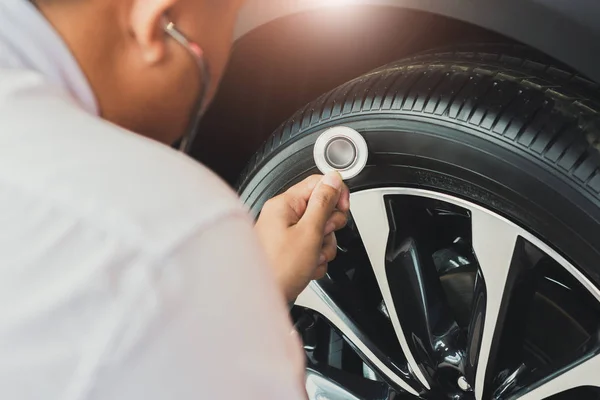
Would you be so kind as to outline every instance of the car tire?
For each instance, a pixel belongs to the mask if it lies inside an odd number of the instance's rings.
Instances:
[[[574,266],[597,288],[600,284],[600,106],[596,84],[528,49],[498,46],[486,47],[474,46],[455,50],[434,51],[402,60],[368,73],[333,90],[308,104],[280,126],[253,158],[240,178],[238,189],[242,199],[256,216],[266,201],[309,175],[318,173],[313,157],[313,146],[320,134],[334,126],[346,126],[358,131],[366,140],[369,150],[367,166],[361,174],[347,182],[352,192],[384,187],[397,187],[431,191],[470,202],[503,217],[534,235]]]
[[[542,64],[535,54],[515,56],[511,48],[501,48],[508,54],[493,53],[484,50],[435,53],[421,55],[388,65],[347,83],[306,105],[280,127],[254,156],[236,185],[242,199],[256,215],[266,200],[307,176],[317,172],[312,155],[312,146],[320,133],[333,126],[343,125],[359,130],[369,143],[370,159],[363,174],[347,183],[353,190],[385,184],[427,188],[454,194],[484,205],[529,228],[584,269],[591,278],[600,283],[600,272],[597,261],[600,256],[600,105],[597,96],[597,85],[578,75],[550,64]]]

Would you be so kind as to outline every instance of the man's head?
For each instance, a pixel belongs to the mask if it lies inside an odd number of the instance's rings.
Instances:
[[[36,5],[60,34],[72,51],[87,77],[95,93],[104,118],[123,127],[165,143],[170,143],[181,137],[190,121],[203,79],[197,64],[186,48],[165,34],[163,25],[165,17],[174,23],[191,40],[199,45],[210,68],[211,76],[208,99],[213,97],[226,65],[228,59],[237,12],[244,0],[35,0]]]

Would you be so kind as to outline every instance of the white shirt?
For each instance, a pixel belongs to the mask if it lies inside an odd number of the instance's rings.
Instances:
[[[206,168],[170,148],[100,120],[92,89],[62,39],[27,0],[0,0],[0,399],[12,400],[155,399],[302,399],[302,356],[283,302],[253,234],[252,223],[232,191]]]

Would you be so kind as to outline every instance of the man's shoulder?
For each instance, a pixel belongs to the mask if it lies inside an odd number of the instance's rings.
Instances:
[[[20,97],[16,102],[0,102],[0,145],[3,155],[0,159],[0,182],[13,185],[44,201],[61,203],[66,208],[87,215],[91,215],[111,227],[116,226],[141,235],[148,235],[147,240],[168,240],[228,214],[243,212],[233,191],[209,170],[194,160],[166,146],[120,128],[85,112],[59,93],[40,93]]]

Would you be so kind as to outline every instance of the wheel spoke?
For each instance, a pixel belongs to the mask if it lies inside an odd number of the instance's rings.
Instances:
[[[386,272],[386,252],[390,234],[390,226],[384,198],[380,191],[365,191],[352,194],[351,203],[351,212],[361,237],[370,261],[372,268],[397,337],[410,368],[422,385],[428,389],[431,387],[420,365],[415,358],[401,325]],[[423,305],[424,299],[414,299]],[[425,295],[422,293],[416,293],[416,297]],[[426,315],[421,314],[422,319],[426,319]]]
[[[472,245],[480,267],[477,275],[471,320],[469,331],[469,342],[467,346],[467,379],[471,382],[475,382],[474,386],[475,396],[478,400],[483,398],[488,367],[494,363],[496,356],[499,333],[496,328],[502,325],[505,314],[506,302],[505,293],[510,293],[510,271],[518,237],[518,229],[510,223],[474,207],[471,211],[472,231]]]
[[[447,304],[432,256],[426,256],[433,251],[423,248],[414,239],[410,238],[388,250],[387,263],[387,275],[398,318],[402,323],[402,328],[408,335],[408,344],[416,358],[424,367],[428,377],[433,381],[440,367],[453,369],[463,374],[464,352],[457,344],[460,340],[460,330],[453,318],[453,314]],[[428,243],[424,237],[419,243]]]
[[[371,364],[380,372],[383,377],[414,396],[418,396],[417,391],[400,376],[404,375],[401,371],[374,346],[370,340],[362,335],[360,331],[348,316],[341,310],[321,287],[318,282],[312,282],[300,295],[296,300],[295,305],[313,310],[321,315],[337,328],[360,353]],[[409,378],[407,375],[403,378]]]
[[[520,393],[527,392],[521,395],[517,394],[509,399],[512,400],[541,400],[574,388],[587,386],[600,387],[600,382],[599,378],[600,372],[600,348],[593,353],[586,359],[578,363],[569,366],[555,373],[547,379],[537,384],[536,387],[523,389]]]

